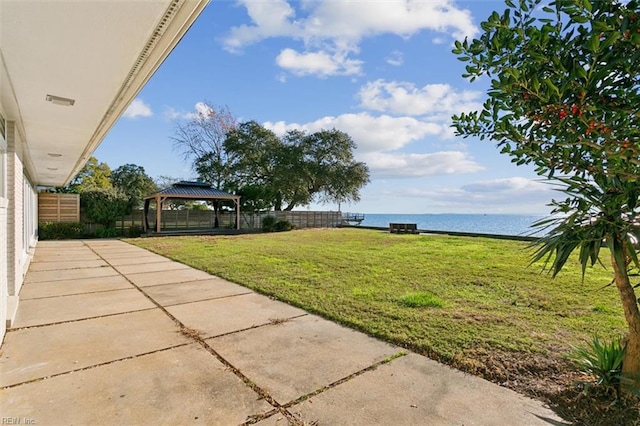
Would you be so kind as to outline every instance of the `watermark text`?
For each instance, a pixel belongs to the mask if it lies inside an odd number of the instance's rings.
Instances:
[[[36,423],[35,419],[30,418],[26,417],[17,417],[3,416],[5,417],[0,417],[0,425],[35,425]]]

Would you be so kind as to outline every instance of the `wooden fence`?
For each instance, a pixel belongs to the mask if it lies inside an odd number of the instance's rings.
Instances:
[[[39,223],[48,222],[80,222],[80,198],[79,194],[47,193],[38,193],[38,219]]]
[[[340,225],[342,221],[341,211],[269,211],[271,212],[240,213],[240,230],[258,230],[262,228],[262,222],[265,217],[270,216],[275,217],[276,221],[288,221],[298,229],[336,227]],[[39,223],[48,222],[82,222],[86,224],[88,231],[94,231],[101,226],[90,223],[80,212],[80,194],[55,193],[47,193],[43,192],[38,194],[38,215]],[[163,210],[162,215],[162,230],[193,229],[200,230],[213,228],[215,218],[213,210]],[[143,212],[139,210],[116,221],[116,227],[122,235],[128,235],[132,228],[143,228]],[[218,224],[219,228],[235,229],[236,212],[218,212]],[[149,212],[149,222],[151,230],[155,228],[155,211],[152,207]]]
[[[317,228],[336,227],[340,225],[342,220],[342,216],[341,212],[335,211],[279,211],[277,212],[270,212],[258,215],[254,215],[258,220],[258,229],[262,226],[262,219],[267,216],[274,216],[277,221],[285,220],[291,223],[297,228],[301,229],[306,228]]]
[[[298,229],[307,228],[314,228],[337,227],[341,222],[341,213],[332,211],[280,211],[276,212],[248,213],[240,213],[240,230],[257,230],[262,228],[262,220],[268,216],[273,216],[278,221],[285,220],[291,223]],[[209,210],[163,210],[162,215],[162,230],[195,229],[212,229],[214,225],[214,212]],[[135,211],[131,214],[116,222],[116,227],[123,235],[127,235],[131,227],[143,227],[143,216],[142,211]],[[218,212],[219,228],[235,229],[235,212]],[[149,209],[149,224],[151,229],[155,229],[155,210]]]

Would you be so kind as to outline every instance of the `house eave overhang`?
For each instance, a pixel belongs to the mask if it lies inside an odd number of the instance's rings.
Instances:
[[[14,121],[22,143],[20,155],[33,183],[45,186],[62,186],[69,182],[82,167],[135,97],[174,48],[208,3],[208,0],[157,0],[153,2],[0,2],[0,109],[7,120]],[[75,99],[74,106],[59,106],[45,100],[47,94]]]
[[[142,51],[114,99],[84,151],[72,171],[65,180],[66,185],[83,166],[114,124],[119,119],[138,93],[156,71],[171,52],[205,7],[209,0],[189,1],[193,8],[184,6],[187,2],[174,0],[159,25],[157,25],[152,35],[145,45]],[[172,13],[172,9],[178,10]]]

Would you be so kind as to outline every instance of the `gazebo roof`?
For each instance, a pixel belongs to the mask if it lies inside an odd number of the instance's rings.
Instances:
[[[181,181],[145,197],[143,214],[144,220],[143,226],[145,231],[150,229],[148,221],[148,213],[151,200],[155,200],[157,206],[155,232],[160,233],[162,230],[162,205],[168,199],[213,200],[229,200],[233,201],[236,213],[236,229],[240,230],[240,196],[231,194],[214,188],[205,183],[188,181]],[[218,228],[218,222],[217,209],[215,209],[216,214],[216,218],[214,227]]]
[[[181,181],[145,197],[145,200],[152,199],[157,197],[168,198],[184,198],[205,200],[208,199],[227,199],[231,200],[240,198],[239,196],[216,189],[205,183],[189,181]]]

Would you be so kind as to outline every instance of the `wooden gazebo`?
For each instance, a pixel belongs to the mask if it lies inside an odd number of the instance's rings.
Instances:
[[[240,196],[235,195],[216,189],[205,183],[188,181],[181,181],[145,197],[143,227],[145,232],[150,229],[148,219],[149,208],[151,200],[155,200],[156,204],[156,227],[155,232],[160,233],[162,225],[162,207],[164,202],[168,199],[197,200],[208,201],[233,201],[236,214],[236,229],[240,228]]]

